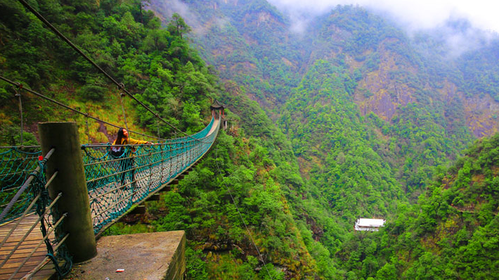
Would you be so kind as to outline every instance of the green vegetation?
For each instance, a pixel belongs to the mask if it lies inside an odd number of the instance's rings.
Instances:
[[[212,115],[208,108],[215,99],[225,104],[229,128],[221,132],[214,147],[194,170],[156,202],[149,202],[147,214],[135,225],[117,223],[106,234],[124,234],[153,231],[186,230],[188,239],[188,279],[489,279],[497,273],[498,191],[498,135],[480,140],[461,157],[461,151],[472,142],[475,136],[490,135],[497,129],[495,105],[499,88],[495,63],[496,44],[451,60],[445,57],[446,47],[434,34],[418,34],[413,41],[391,23],[358,7],[340,6],[313,22],[305,34],[289,32],[291,21],[265,1],[239,1],[235,4],[204,1],[184,1],[189,8],[186,17],[171,9],[174,5],[161,5],[151,0],[147,10],[139,0],[63,1],[29,1],[34,7],[138,99],[171,124],[188,133],[196,132],[205,126]],[[125,119],[121,107],[122,101],[130,129],[175,138],[174,131],[128,97],[120,99],[120,92],[90,64],[59,39],[16,0],[0,2],[0,68],[3,76],[83,112],[112,123],[122,124]],[[20,135],[17,91],[23,95],[24,145],[36,143],[36,122],[71,119],[79,124],[82,142],[109,142],[116,130],[61,108],[4,82],[0,82],[0,140],[2,145],[19,145]],[[380,232],[353,233],[353,222],[360,217],[383,217],[389,222]],[[474,108],[490,108],[476,113]]]
[[[33,6],[76,44],[102,68],[107,71],[118,81],[123,82],[129,92],[140,92],[134,96],[182,131],[194,132],[203,127],[204,117],[209,115],[207,104],[217,88],[210,70],[182,37],[190,29],[179,15],[175,15],[165,30],[151,11],[145,11],[139,1],[101,1],[99,6],[93,2],[73,4],[54,1],[44,2]],[[22,4],[12,0],[2,4],[2,26],[6,33],[3,37],[1,67],[4,76],[83,112],[113,123],[124,123],[118,93],[108,80],[83,58],[49,30],[33,14],[25,12]],[[85,124],[84,118],[80,116],[50,105],[51,103],[41,100],[22,90],[16,90],[22,93],[25,121],[29,124],[41,121],[69,119]],[[138,119],[137,123],[130,125],[134,130],[144,128],[156,132],[158,124],[148,112],[139,106],[138,111],[130,110],[136,107],[131,100],[124,100],[130,119]],[[17,110],[17,101],[14,97],[14,88],[3,81],[0,85],[3,112]],[[98,130],[99,124],[91,124],[89,135],[90,141],[108,141]],[[19,115],[9,114],[2,122],[13,128],[19,123]],[[172,132],[169,126],[161,124],[159,135],[164,137],[172,136]],[[3,129],[3,136],[12,139],[11,129]]]
[[[355,234],[350,230],[357,217],[384,217],[396,224],[396,233],[401,234],[407,227],[402,221],[418,212],[418,197],[425,193],[436,174],[442,174],[447,167],[473,139],[472,132],[476,135],[492,127],[486,123],[489,113],[471,113],[468,106],[476,106],[463,99],[473,91],[484,98],[485,90],[466,90],[463,78],[470,67],[461,67],[463,62],[447,60],[446,46],[432,36],[420,35],[414,42],[389,22],[371,14],[364,9],[350,6],[338,7],[312,24],[306,34],[299,37],[280,28],[289,24],[286,18],[271,9],[255,8],[243,0],[236,5],[221,4],[214,10],[205,2],[189,2],[190,12],[198,15],[196,25],[204,28],[202,32],[191,37],[201,50],[201,55],[218,69],[222,78],[237,81],[226,88],[242,87],[242,92],[259,103],[285,134],[299,165],[299,180],[292,180],[289,190],[284,188],[288,202],[310,254],[315,258],[320,275],[326,279],[366,279],[371,276],[381,279],[399,278],[402,274],[398,263],[392,263],[393,252],[390,247],[391,237],[383,233]],[[236,98],[227,102],[236,113],[243,116],[241,123],[247,133],[268,139],[269,134],[264,121],[252,116],[253,106],[242,109]],[[468,62],[478,69],[483,63],[493,65],[493,60],[481,55],[482,61],[473,58]],[[232,96],[241,96],[241,90],[234,90]],[[214,18],[221,19],[222,24],[213,24]],[[477,123],[470,123],[469,119],[478,119]],[[487,85],[494,87],[494,83],[488,81]],[[279,38],[289,38],[286,43]]]
[[[497,212],[499,206],[497,186],[499,134],[488,139],[484,139],[475,143],[446,173],[441,175],[428,189],[425,195],[421,196],[417,204],[399,209],[399,216],[378,233],[362,236],[361,240],[356,240],[349,246],[359,246],[361,258],[357,250],[350,251],[347,246],[339,255],[346,259],[357,258],[351,268],[371,267],[371,271],[353,270],[359,278],[375,277],[377,279],[492,279],[498,272],[499,257],[497,250],[499,243],[496,237],[498,229]]]
[[[150,205],[151,220],[132,226],[117,224],[108,230],[108,234],[120,234],[181,229],[186,230],[189,238],[189,276],[199,279],[224,275],[230,279],[238,275],[245,278],[280,279],[292,277],[309,278],[318,273],[315,262],[306,249],[282,189],[288,190],[288,184],[301,182],[293,155],[288,146],[282,151],[284,135],[275,129],[255,103],[245,98],[235,99],[222,91],[217,78],[189,45],[185,37],[191,29],[178,14],[174,14],[163,30],[151,11],[144,11],[139,1],[114,1],[62,3],[53,1],[41,3],[31,3],[103,68],[125,84],[128,91],[135,92],[134,96],[172,124],[188,133],[197,131],[204,127],[211,116],[209,107],[214,99],[240,104],[256,123],[249,126],[250,136],[237,123],[238,116],[228,112],[229,119],[235,120],[229,135],[222,132],[213,151],[178,187],[165,195],[161,203]],[[12,12],[1,20],[6,33],[1,53],[6,57],[1,66],[4,75],[61,102],[113,123],[124,121],[118,93],[112,85],[86,61],[57,38],[17,2],[11,1],[1,5]],[[23,116],[30,127],[38,121],[71,119],[80,123],[83,141],[108,141],[108,135],[103,135],[99,124],[90,124],[87,131],[85,120],[81,117],[23,92],[23,102],[27,105]],[[170,127],[163,124],[159,127],[156,118],[126,97],[124,103],[128,119],[134,129],[157,132],[164,137],[175,137]],[[14,111],[17,105],[12,86],[2,82],[3,112]],[[13,124],[4,138],[16,140],[15,125],[19,120],[15,114],[9,114],[5,121]],[[37,55],[32,58],[21,55],[29,48]],[[21,48],[14,38],[23,38],[26,42]],[[7,28],[22,22],[23,28]],[[199,253],[205,262],[200,264]],[[21,67],[34,67],[29,71]],[[39,36],[47,39],[34,40]]]

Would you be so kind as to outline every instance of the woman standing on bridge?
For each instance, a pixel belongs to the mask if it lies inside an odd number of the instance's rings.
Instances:
[[[142,140],[138,140],[130,138],[127,129],[120,128],[118,132],[117,137],[113,143],[113,145],[119,145],[121,146],[111,148],[112,152],[121,157],[124,153],[126,149],[120,145],[135,144],[151,144],[151,142]],[[123,185],[127,171],[131,171],[131,177],[132,187],[135,188],[136,183],[135,179],[135,175],[134,158],[133,154],[136,150],[134,148],[130,148],[131,153],[123,158],[120,162],[120,167],[122,173],[121,178],[121,185]]]

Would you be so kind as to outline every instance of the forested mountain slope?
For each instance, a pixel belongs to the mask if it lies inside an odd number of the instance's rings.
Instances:
[[[266,108],[274,108],[285,101],[291,87],[295,87],[298,83],[302,72],[300,68],[306,64],[309,53],[303,53],[305,44],[301,35],[289,33],[289,20],[264,0],[222,1],[160,1],[152,0],[150,4],[150,9],[160,16],[168,16],[175,12],[179,12],[193,29],[192,38],[194,43],[200,48],[200,55],[210,64],[216,66],[221,78],[234,80],[248,88],[247,94]]]
[[[383,217],[391,221],[425,192],[433,177],[443,172],[475,138],[492,135],[498,131],[497,71],[495,61],[498,43],[497,36],[479,48],[454,57],[437,30],[419,33],[410,37],[393,23],[360,7],[339,6],[323,16],[314,18],[303,33],[293,32],[290,18],[264,1],[229,1],[151,1],[150,9],[160,16],[180,12],[193,27],[191,38],[204,58],[218,70],[222,79],[235,81],[248,97],[257,101],[271,119],[276,120],[276,126],[286,134],[298,161],[301,175],[305,182],[299,190],[301,199],[289,199],[296,219],[306,222],[313,238],[328,249],[329,258],[335,261],[334,269],[320,268],[321,273],[329,277],[373,277],[383,264],[375,260],[372,252],[384,249],[375,244],[367,244],[350,230],[357,217]],[[462,26],[449,22],[449,27],[460,33]],[[367,255],[371,256],[364,262],[357,258]],[[311,251],[316,242],[306,243]]]
[[[445,105],[454,108],[457,102],[459,114],[453,115],[446,111],[452,123],[466,121],[468,128],[478,137],[494,134],[499,127],[494,120],[497,116],[497,70],[494,63],[499,43],[497,35],[483,34],[483,41],[487,36],[493,38],[490,43],[457,57],[451,57],[452,50],[443,40],[443,35],[436,31],[416,34],[410,38],[394,24],[359,7],[339,6],[326,15],[309,19],[309,24],[302,33],[293,30],[290,18],[265,1],[153,1],[150,7],[157,15],[170,15],[174,12],[182,13],[187,23],[193,27],[192,40],[199,46],[201,55],[220,72],[221,77],[233,79],[252,90],[248,93],[262,105],[269,109],[286,101],[291,89],[296,87],[301,78],[317,59],[335,60],[331,63],[346,65],[351,75],[361,79],[359,85],[355,87],[355,101],[364,115],[371,112],[390,122],[396,114],[396,109],[411,102],[426,104],[431,103],[429,99],[440,98]],[[453,22],[449,22],[447,27],[463,33],[469,30]],[[455,130],[463,125],[456,123]],[[480,33],[479,29],[472,32]]]
[[[338,254],[347,265],[349,270],[355,272],[355,276],[366,278],[370,276],[380,279],[494,279],[499,271],[498,241],[497,236],[499,229],[498,217],[499,147],[499,136],[495,136],[478,141],[447,171],[439,176],[429,187],[425,195],[421,196],[416,205],[400,208],[398,218],[388,224],[386,228],[379,232],[367,235],[359,235],[346,246]]]
[[[380,148],[373,148],[393,169],[394,176],[402,184],[402,188],[409,193],[424,188],[426,180],[431,178],[434,167],[453,159],[474,137],[494,134],[499,126],[496,121],[498,108],[494,92],[494,83],[488,82],[488,91],[470,91],[469,81],[465,77],[476,75],[480,65],[492,65],[493,57],[480,52],[471,53],[456,60],[450,60],[443,56],[435,57],[437,51],[432,51],[433,56],[427,54],[431,44],[438,45],[445,51],[445,47],[432,34],[420,35],[417,42],[411,39],[393,24],[358,7],[340,6],[326,15],[316,18],[304,34],[292,32],[288,18],[264,1],[189,1],[183,2],[151,1],[151,9],[158,14],[171,14],[180,2],[187,16],[186,21],[194,24],[192,40],[199,46],[201,55],[218,70],[223,78],[235,80],[239,85],[244,86],[249,97],[259,102],[272,119],[281,119],[280,128],[286,130],[288,116],[295,114],[304,107],[281,106],[296,94],[298,99],[307,92],[296,93],[300,82],[313,70],[317,60],[322,60],[342,69],[342,82],[350,97],[346,99],[363,118],[362,122],[375,128]],[[312,168],[311,162],[302,159],[301,169],[303,175],[308,177],[307,171]],[[306,143],[297,150],[310,151]],[[494,73],[481,76],[494,80]],[[462,66],[471,63],[475,68]],[[471,59],[474,55],[483,59]],[[493,53],[491,46],[486,51]]]

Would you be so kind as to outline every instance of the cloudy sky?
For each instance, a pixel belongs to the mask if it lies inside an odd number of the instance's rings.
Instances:
[[[344,5],[350,4],[357,5],[369,8],[381,13],[388,14],[410,30],[416,30],[437,27],[450,18],[467,18],[475,28],[494,31],[499,33],[499,1],[495,0],[304,0],[267,0],[272,4],[280,8],[284,8],[296,13],[300,11],[305,11],[319,13],[329,10],[339,4]]]

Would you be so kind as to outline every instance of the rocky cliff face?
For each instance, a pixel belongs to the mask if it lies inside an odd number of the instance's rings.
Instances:
[[[476,138],[493,135],[499,131],[499,103],[490,96],[481,92],[475,92],[472,97],[466,96],[462,90],[454,83],[445,78],[442,82],[440,87],[431,87],[428,82],[417,78],[417,74],[425,74],[415,67],[399,65],[397,55],[389,51],[381,49],[379,52],[380,56],[380,63],[378,69],[367,73],[358,84],[355,93],[355,101],[363,115],[374,113],[386,121],[390,121],[394,116],[404,112],[397,112],[397,109],[413,102],[418,103],[418,99],[414,97],[415,91],[423,89],[431,94],[429,103],[440,102],[445,103],[451,112],[446,112],[442,117],[447,119],[450,125],[455,121],[456,114],[463,114],[466,121],[466,125]],[[417,87],[399,79],[400,75],[414,77],[418,82]],[[360,68],[362,64],[351,67]]]
[[[386,121],[390,121],[397,112],[397,108],[405,106],[411,102],[417,102],[413,95],[416,89],[405,83],[402,83],[397,80],[398,76],[407,76],[417,72],[417,68],[410,66],[399,66],[400,57],[397,54],[385,49],[382,43],[379,50],[380,58],[379,66],[377,70],[367,73],[363,79],[359,82],[355,92],[355,99],[361,111],[365,115],[372,111]],[[356,66],[361,68],[362,65]]]

